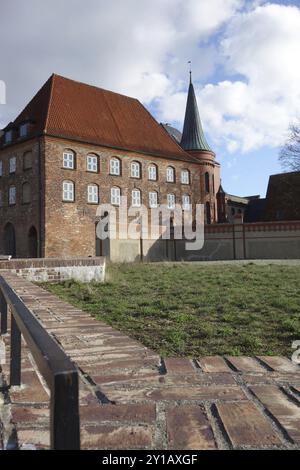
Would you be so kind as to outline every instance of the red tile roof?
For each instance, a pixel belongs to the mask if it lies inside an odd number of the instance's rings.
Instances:
[[[195,162],[194,158],[189,155],[172,139],[164,128],[157,122],[140,102],[136,99],[75,81],[53,74],[13,123],[17,125],[28,118],[36,121],[35,133],[52,135],[115,148],[135,151],[154,155]]]

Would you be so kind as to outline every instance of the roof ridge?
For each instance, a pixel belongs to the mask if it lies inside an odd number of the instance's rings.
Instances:
[[[50,109],[52,102],[53,93],[54,85],[54,80],[56,75],[57,74],[53,73],[50,78],[51,78],[51,84],[49,98],[48,102],[47,111],[46,117],[45,124],[43,131],[45,133],[47,133],[47,128],[49,120],[50,113]]]
[[[107,93],[109,93],[127,98],[131,100],[139,101],[138,99],[128,95],[117,92],[101,87],[87,83],[83,82],[79,80],[75,80],[64,76],[59,74],[53,73],[52,76],[75,83],[82,85],[86,87],[95,88],[98,90],[101,90]]]

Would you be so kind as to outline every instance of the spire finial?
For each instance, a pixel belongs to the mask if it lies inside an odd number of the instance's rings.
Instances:
[[[192,64],[191,66],[192,62],[190,61],[188,61],[188,64],[190,64],[189,68],[190,80],[190,85],[192,82]]]

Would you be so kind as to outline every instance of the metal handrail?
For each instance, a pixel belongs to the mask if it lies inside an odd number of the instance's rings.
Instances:
[[[21,385],[21,335],[23,335],[39,370],[50,390],[50,448],[60,450],[67,449],[74,450],[80,448],[79,398],[78,385],[78,373],[75,366],[53,338],[51,337],[2,276],[0,276],[0,308],[1,316],[0,333],[4,335],[7,331],[7,315],[8,305],[10,306],[11,316],[10,378],[10,385]]]

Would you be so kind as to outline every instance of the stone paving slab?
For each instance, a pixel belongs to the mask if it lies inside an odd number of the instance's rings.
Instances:
[[[47,330],[63,348],[78,367],[80,380],[80,391],[81,447],[88,449],[161,449],[300,449],[300,367],[284,357],[260,357],[206,356],[193,359],[181,358],[163,358],[133,339],[61,300],[37,286],[7,272],[5,278]],[[0,448],[49,448],[49,392],[37,370],[29,350],[23,341],[22,346],[22,386],[10,388],[7,395],[0,395]],[[9,335],[2,338],[5,347],[5,362],[2,366],[2,376],[9,383]]]

